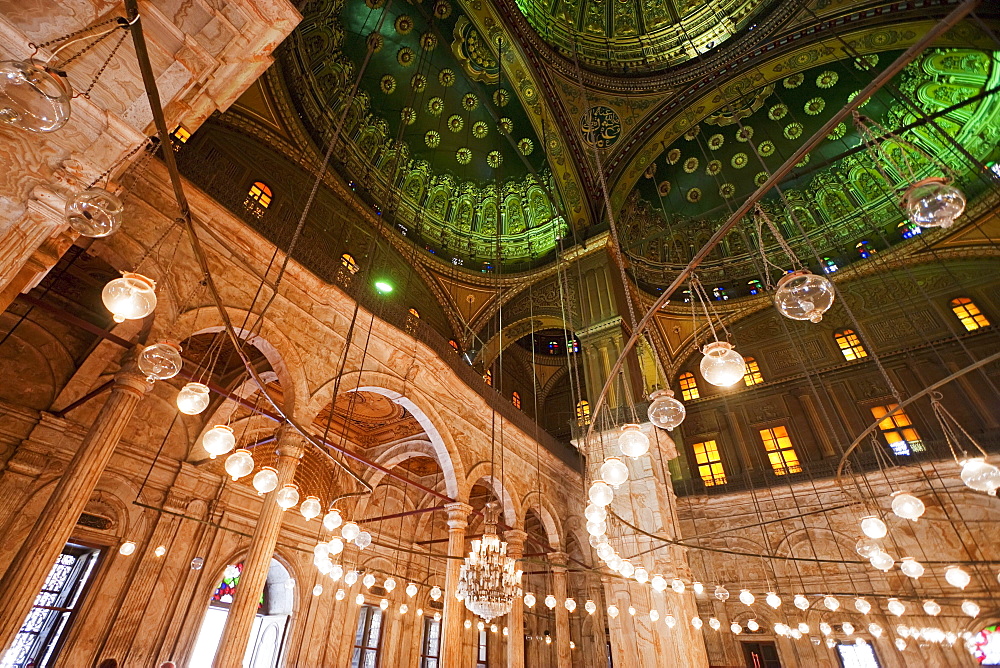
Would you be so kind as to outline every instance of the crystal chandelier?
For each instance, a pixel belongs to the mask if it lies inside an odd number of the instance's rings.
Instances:
[[[507,555],[507,543],[500,540],[496,529],[499,513],[498,503],[490,502],[484,509],[485,527],[482,539],[472,541],[472,548],[461,568],[457,593],[468,609],[488,622],[509,612],[515,599],[521,595],[522,570],[516,570],[516,561]]]

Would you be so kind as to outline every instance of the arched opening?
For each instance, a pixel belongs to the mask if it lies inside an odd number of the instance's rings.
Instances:
[[[274,668],[280,665],[280,660],[290,624],[294,598],[294,581],[284,566],[272,558],[266,581],[243,660],[243,665],[252,668]],[[211,596],[188,664],[189,668],[211,668],[217,653],[231,605],[242,574],[243,563],[227,565],[220,581]]]

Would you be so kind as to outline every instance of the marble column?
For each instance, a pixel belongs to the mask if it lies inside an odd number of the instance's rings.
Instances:
[[[29,612],[53,565],[74,531],[78,518],[85,508],[138,404],[151,386],[144,375],[136,368],[134,351],[130,351],[114,380],[110,394],[59,480],[30,532],[0,582],[0,652],[9,647]]]
[[[446,569],[446,578],[444,590],[444,617],[441,653],[442,659],[441,668],[463,668],[462,647],[464,604],[455,597],[462,561],[465,553],[466,528],[468,524],[468,517],[473,509],[467,503],[455,502],[445,505],[448,515],[448,559]]]
[[[259,517],[255,527],[238,585],[236,589],[213,666],[217,668],[241,668],[258,608],[261,593],[264,588],[274,550],[281,528],[284,510],[277,504],[276,493],[283,485],[293,482],[295,471],[306,447],[305,439],[288,424],[283,424],[278,431],[277,466],[278,484],[275,490],[265,495]]]
[[[566,567],[569,555],[559,552],[547,554],[552,571],[553,593],[557,602],[554,610],[556,631],[555,636],[557,668],[571,668],[571,660],[569,612],[564,605],[567,598]]]
[[[511,609],[507,616],[508,635],[507,640],[507,668],[524,668],[525,663],[524,650],[524,619],[523,596],[516,596]],[[522,559],[524,543],[527,537],[527,533],[520,530],[513,529],[504,532],[504,538],[507,543],[507,552],[509,556],[517,560]],[[519,564],[519,568],[523,570],[523,564]]]

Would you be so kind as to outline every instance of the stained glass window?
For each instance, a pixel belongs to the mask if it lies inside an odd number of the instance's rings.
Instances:
[[[897,227],[900,232],[903,239],[909,239],[922,233],[922,228],[909,221],[904,221],[899,223]]]
[[[835,333],[834,338],[846,360],[850,361],[867,357],[867,353],[857,334],[852,329],[845,329]]]
[[[822,268],[823,272],[828,274],[836,272],[839,268],[835,261],[829,257],[822,257]]]
[[[579,353],[579,341],[576,339],[570,339],[567,343],[569,350],[569,352],[574,353]]]
[[[268,186],[262,182],[257,181],[252,184],[244,201],[244,205],[248,212],[259,218],[269,206],[272,199],[272,192]]]
[[[559,352],[560,345],[558,341],[548,341],[548,354],[553,355],[557,355]]]
[[[486,630],[479,630],[479,636],[476,668],[487,668],[488,666],[487,660],[488,654],[488,635]]]
[[[755,279],[748,282],[749,294],[752,295],[757,295],[762,289],[762,284],[760,280]]]
[[[959,297],[950,301],[950,306],[953,312],[958,318],[967,331],[974,331],[982,327],[986,327],[990,326],[990,322],[981,312],[976,304],[970,299],[966,297]]]
[[[590,424],[591,420],[591,410],[589,401],[585,400],[582,400],[577,403],[576,411],[577,421],[580,426],[586,426]]]
[[[485,383],[489,386],[492,386],[493,384],[492,374],[490,370],[487,370],[484,374],[483,378]]]
[[[985,628],[969,640],[973,648],[972,652],[973,656],[981,665],[988,666],[995,666],[1000,665],[1000,626],[996,625],[992,625]]]
[[[685,372],[678,378],[683,400],[689,400],[698,399],[700,395],[696,380],[693,374],[689,372]]]
[[[896,455],[910,455],[913,451],[920,452],[924,451],[925,447],[906,412],[901,410],[887,416],[890,412],[897,408],[898,404],[893,403],[883,406],[872,407],[871,411],[874,417],[879,420],[879,428],[883,436]]]
[[[348,253],[343,253],[340,259],[341,265],[346,268],[351,275],[353,275],[357,273],[359,269],[359,265],[353,256]]]
[[[778,426],[760,430],[760,434],[772,468],[776,475],[784,475],[788,473],[799,473],[802,469],[797,455],[785,426]]]
[[[861,258],[865,259],[876,253],[877,251],[869,240],[863,240],[856,244],[856,248]]]
[[[458,343],[454,340],[453,339],[448,341],[449,346],[456,352],[459,352],[459,347]]]
[[[227,566],[224,572],[223,579],[213,594],[211,600],[215,602],[228,604],[232,604],[235,590],[241,576],[243,568],[243,563],[241,562],[234,565]]]

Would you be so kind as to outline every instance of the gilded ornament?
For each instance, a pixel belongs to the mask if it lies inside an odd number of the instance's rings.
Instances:
[[[748,164],[748,157],[745,153],[741,152],[734,155],[731,160],[731,165],[737,169],[741,169]]]
[[[417,118],[417,114],[415,110],[411,107],[404,107],[400,112],[401,121],[406,125],[411,125],[415,122]]]
[[[803,159],[794,166],[798,167],[805,167],[808,163],[810,159],[810,155],[811,154],[807,153],[801,158]]]
[[[687,201],[692,203],[696,203],[700,201],[702,197],[701,190],[696,187],[688,190],[686,197]]]
[[[756,174],[754,178],[754,184],[759,187],[766,181],[769,176],[770,175],[766,172],[763,171]]]
[[[438,36],[430,32],[426,32],[421,35],[420,42],[421,48],[425,51],[432,51],[438,46]]]
[[[746,143],[753,137],[754,131],[753,127],[749,126],[743,126],[737,131],[736,136],[736,140],[740,142]]]
[[[495,150],[490,152],[487,156],[487,163],[491,168],[496,169],[501,165],[502,161],[502,154],[498,151]]]
[[[861,91],[855,91],[848,95],[847,100],[848,103],[853,102],[857,97]],[[866,106],[870,101],[871,97],[863,102],[857,107],[860,108]]]
[[[767,157],[771,155],[775,152],[775,147],[772,141],[766,140],[757,145],[759,146],[757,148],[759,154],[763,157]]]
[[[722,164],[720,160],[712,160],[707,164],[706,171],[706,175],[714,176],[720,173],[722,169]]]
[[[657,169],[657,164],[654,162],[647,167],[644,173],[644,177],[647,179],[651,179],[655,176]]]
[[[660,196],[668,196],[671,190],[671,185],[670,181],[665,180],[660,182],[657,189]]]
[[[374,53],[379,53],[384,47],[385,41],[384,36],[377,32],[373,32],[366,38],[366,46]]]
[[[365,0],[365,4],[371,9],[381,9],[384,5],[386,0]]]
[[[853,66],[862,71],[867,71],[872,69],[879,63],[879,58],[877,54],[868,54],[855,58]]]
[[[801,73],[797,73],[788,77],[783,80],[783,86],[787,89],[794,89],[800,86],[804,81],[804,75]]]
[[[697,157],[690,157],[684,162],[683,169],[685,172],[690,174],[697,170],[699,165],[699,161]]]
[[[439,132],[435,130],[429,130],[425,135],[424,140],[426,145],[430,148],[435,148],[439,146],[441,140],[441,136]]]
[[[839,73],[832,71],[824,71],[817,76],[816,82],[816,86],[820,88],[827,89],[833,87],[839,81]]]
[[[512,134],[514,127],[513,122],[510,118],[504,117],[498,121],[498,127],[502,133],[507,134]],[[558,142],[555,140],[552,141],[556,141],[556,146],[558,146]]]
[[[485,138],[488,134],[488,124],[484,121],[480,120],[473,123],[472,128],[472,133],[475,138],[480,139]]]
[[[518,141],[517,147],[519,151],[522,155],[527,156],[531,154],[533,150],[533,141],[528,138],[523,138]]]
[[[410,81],[411,87],[417,92],[422,92],[425,90],[428,83],[427,77],[423,74],[415,74]]]
[[[510,93],[505,89],[500,88],[493,93],[493,101],[496,106],[501,107],[505,107],[510,101]]]
[[[827,139],[831,141],[835,141],[842,138],[846,135],[847,127],[845,122],[841,122],[827,135]]]
[[[398,64],[404,67],[408,67],[414,63],[416,58],[414,51],[409,47],[401,47],[397,53],[397,60]]]
[[[684,138],[689,141],[693,140],[697,137],[700,132],[700,125],[696,124],[687,130],[684,135]]]
[[[821,113],[825,108],[826,103],[824,99],[820,97],[814,97],[807,101],[804,107],[804,110],[806,114],[815,116]]]
[[[793,122],[786,126],[783,131],[785,138],[793,140],[799,138],[803,132],[803,127],[801,123]]]
[[[429,113],[435,117],[440,115],[444,109],[444,102],[442,98],[436,96],[429,99],[427,107]]]
[[[672,165],[677,163],[681,156],[681,152],[679,148],[672,148],[667,154],[666,159],[668,163]]]
[[[452,6],[448,0],[436,0],[433,11],[435,16],[439,19],[445,19],[449,18],[452,12]]]
[[[715,151],[722,147],[724,143],[724,136],[718,133],[711,136],[708,141],[708,145],[709,149]]]
[[[394,92],[396,88],[396,80],[392,75],[386,74],[381,78],[380,83],[380,87],[383,93],[390,94]]]
[[[595,148],[603,149],[610,148],[618,141],[621,131],[621,119],[615,110],[609,107],[601,105],[595,105],[582,115],[580,123],[584,141]]]
[[[720,186],[719,191],[720,196],[727,199],[732,197],[735,193],[736,190],[734,185],[730,183],[725,183]]]
[[[472,93],[466,93],[462,99],[462,105],[465,110],[469,111],[473,111],[478,107],[479,103],[478,97]]]
[[[463,147],[456,150],[456,159],[459,164],[465,165],[470,163],[472,158],[472,152],[469,148]]]
[[[458,132],[462,130],[464,126],[464,118],[457,114],[452,114],[448,119],[448,129],[452,132]]]
[[[456,81],[456,76],[453,70],[449,68],[445,68],[440,71],[438,78],[441,85],[445,87],[451,87]]]
[[[394,23],[394,27],[397,33],[401,35],[407,35],[413,30],[414,22],[410,16],[404,14],[397,17]]]

